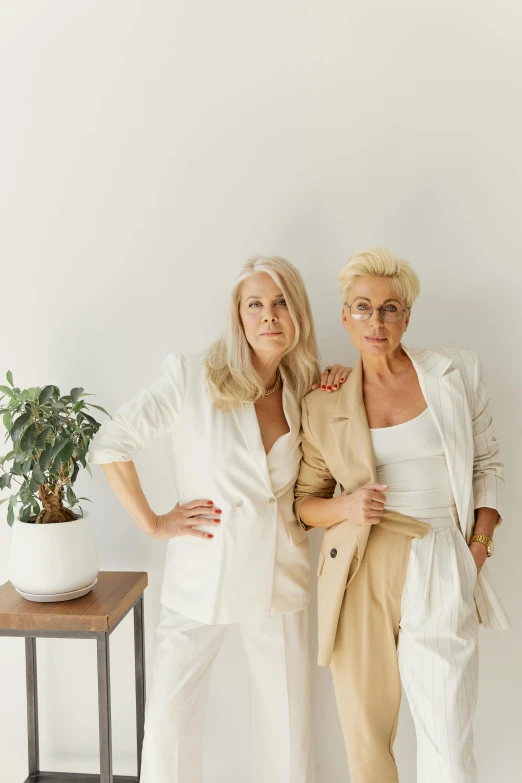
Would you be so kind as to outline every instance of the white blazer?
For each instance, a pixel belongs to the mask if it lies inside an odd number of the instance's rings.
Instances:
[[[155,383],[118,408],[112,419],[105,421],[91,442],[88,458],[93,464],[132,460],[132,454],[155,436],[170,435],[173,460],[173,483],[180,506],[195,499],[211,499],[223,511],[220,527],[200,526],[214,535],[214,539],[204,540],[188,535],[169,540],[161,598],[162,603],[182,614],[207,624],[217,624],[259,621],[273,615],[299,611],[309,605],[309,547],[306,533],[297,522],[293,508],[293,492],[301,458],[300,408],[287,382],[283,386],[283,405],[290,431],[277,440],[267,456],[264,450],[254,404],[227,411],[217,410],[208,398],[205,388],[204,353],[193,355],[170,354],[163,363],[161,375]]]
[[[503,464],[500,459],[498,443],[494,432],[487,388],[482,377],[479,355],[472,351],[447,347],[434,349],[408,349],[403,345],[415,368],[425,398],[441,434],[461,529],[466,541],[470,540],[475,522],[474,510],[484,506],[498,510],[500,524],[504,517],[504,481]],[[483,626],[490,629],[504,630],[510,627],[510,622],[491,584],[486,563],[479,574],[475,589],[475,601]]]

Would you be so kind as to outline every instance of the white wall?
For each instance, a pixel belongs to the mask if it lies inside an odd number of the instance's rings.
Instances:
[[[519,508],[516,499],[521,466],[520,256],[522,6],[515,0],[387,1],[287,0],[199,2],[96,0],[87,3],[4,0],[0,8],[0,151],[1,375],[11,368],[19,385],[82,385],[110,410],[154,378],[166,352],[203,347],[220,332],[230,286],[240,264],[255,252],[284,254],[301,269],[310,293],[324,360],[355,360],[340,323],[336,276],[350,253],[371,244],[382,244],[415,263],[424,290],[412,316],[408,346],[451,344],[479,350],[484,363],[507,473],[507,521],[498,534],[493,569],[499,591],[516,625],[508,635],[482,632],[480,700],[476,728],[480,783],[520,778],[521,637]],[[97,754],[95,651],[91,641],[40,641],[42,768],[95,772]],[[209,716],[205,783],[245,783],[249,769],[245,662],[233,633],[216,665]],[[90,497],[103,569],[147,569],[151,583],[146,595],[147,653],[150,664],[165,547],[141,535],[110,493],[98,467],[92,480],[83,475],[79,493]],[[0,779],[15,783],[26,776],[23,640],[0,638]],[[133,773],[132,621],[128,618],[112,637],[115,772]],[[348,780],[329,671],[314,670],[314,731],[319,783]],[[135,459],[152,505],[161,513],[174,504],[163,440],[150,445]],[[415,782],[415,741],[409,712],[404,704],[397,746],[402,783]],[[0,508],[0,583],[6,580],[10,534]],[[319,534],[312,534],[315,561]]]

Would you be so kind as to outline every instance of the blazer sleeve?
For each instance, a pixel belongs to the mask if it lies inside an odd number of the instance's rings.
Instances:
[[[163,362],[160,375],[156,382],[141,391],[131,399],[119,407],[110,420],[105,421],[92,439],[88,454],[88,462],[101,464],[119,461],[126,462],[131,461],[133,452],[142,449],[146,441],[158,436],[166,435],[171,432],[183,404],[186,380],[182,357],[176,354],[170,354]]]
[[[504,487],[504,467],[499,455],[499,445],[493,429],[493,421],[490,409],[490,399],[486,385],[483,379],[480,359],[475,355],[474,403],[472,420],[474,445],[473,480],[474,508],[487,507],[497,509],[499,516],[497,525],[503,521],[504,509],[503,495]]]
[[[294,492],[295,496],[294,508],[296,517],[302,527],[306,530],[311,529],[301,519],[299,511],[301,506],[306,499],[313,496],[328,499],[333,497],[337,482],[331,473],[316,443],[310,427],[308,408],[305,397],[302,402],[302,447],[303,455]]]

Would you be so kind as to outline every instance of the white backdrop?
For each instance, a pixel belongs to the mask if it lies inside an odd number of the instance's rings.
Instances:
[[[493,574],[515,626],[508,634],[481,633],[481,689],[476,728],[480,783],[499,783],[520,779],[521,629],[520,533],[518,527],[517,478],[521,469],[520,255],[522,7],[517,0],[428,0],[422,1],[263,0],[183,3],[179,0],[3,1],[0,6],[0,152],[1,376],[10,368],[18,385],[83,386],[110,410],[154,379],[167,352],[205,347],[221,330],[229,290],[241,262],[256,252],[285,255],[302,270],[311,298],[324,361],[353,361],[356,357],[341,327],[336,276],[352,251],[380,243],[413,262],[421,278],[422,295],[414,308],[407,346],[457,345],[481,352],[507,474],[507,522],[498,532]],[[42,769],[97,772],[95,647],[90,641],[39,640],[41,705]],[[216,664],[208,721],[205,783],[244,783],[250,778],[246,664],[236,636],[232,632]],[[112,495],[98,465],[92,478],[81,476],[78,493],[91,498],[102,569],[147,569],[151,582],[146,594],[146,651],[150,665],[165,546],[141,534]],[[26,756],[23,640],[0,638],[0,780],[12,783],[26,779]],[[132,622],[129,617],[111,637],[115,773],[134,773]],[[314,669],[314,739],[319,783],[340,783],[349,779],[329,671]],[[164,441],[155,441],[135,459],[152,507],[161,513],[175,504]],[[405,702],[396,745],[402,783],[415,782],[415,738]],[[10,534],[3,505],[0,511],[0,583],[6,580]],[[320,534],[312,533],[314,564]]]

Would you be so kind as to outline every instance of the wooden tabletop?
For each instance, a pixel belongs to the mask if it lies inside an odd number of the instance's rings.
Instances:
[[[51,603],[40,603],[28,601],[19,595],[9,581],[0,586],[0,629],[10,629],[25,630],[110,632],[118,622],[129,610],[148,584],[148,577],[146,572],[131,572],[103,571],[98,573],[98,582],[87,595],[73,600]]]

